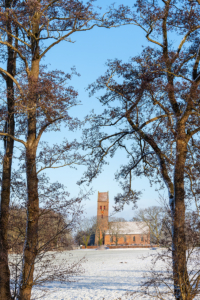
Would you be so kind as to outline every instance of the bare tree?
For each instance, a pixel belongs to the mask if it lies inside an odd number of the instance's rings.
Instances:
[[[119,218],[113,217],[109,219],[108,227],[108,231],[107,231],[110,236],[112,240],[115,244],[117,246],[120,238],[126,238],[126,234],[123,231],[123,222],[125,222],[127,221],[123,218]]]
[[[122,166],[116,177],[122,183],[123,193],[115,196],[115,201],[122,209],[125,203],[136,202],[138,198],[138,192],[132,190],[132,181],[135,176],[147,176],[151,182],[160,183],[161,188],[166,187],[168,191],[172,222],[172,259],[174,291],[175,300],[193,299],[197,290],[192,288],[198,284],[200,277],[199,272],[195,273],[193,283],[190,282],[188,272],[187,247],[185,229],[185,207],[187,199],[194,200],[194,195],[199,195],[199,133],[200,129],[199,114],[199,85],[200,81],[199,70],[200,53],[199,48],[199,20],[200,10],[199,1],[184,1],[180,2],[170,0],[158,2],[152,1],[143,1],[137,0],[136,9],[132,17],[135,21],[135,25],[141,27],[152,46],[145,47],[141,54],[131,58],[127,64],[117,60],[109,61],[107,72],[90,86],[92,96],[98,90],[105,89],[105,93],[99,98],[102,104],[108,106],[101,115],[94,115],[87,116],[91,123],[91,129],[86,129],[84,138],[87,142],[87,149],[92,149],[92,158],[88,170],[84,176],[91,181],[102,169],[108,155],[112,157],[119,148],[124,150],[129,159],[128,163]],[[102,132],[102,128],[111,128],[110,133]],[[174,33],[180,44],[174,43]]]
[[[39,176],[39,188],[38,192],[40,203],[38,225],[37,256],[35,262],[36,266],[33,281],[33,286],[38,286],[39,290],[46,282],[54,280],[65,281],[71,281],[78,273],[83,271],[81,264],[83,260],[79,260],[69,263],[67,253],[60,254],[61,258],[58,262],[58,252],[71,249],[73,241],[71,237],[72,232],[77,229],[79,220],[81,216],[82,212],[81,202],[86,195],[81,194],[77,197],[71,198],[65,186],[57,182],[50,184],[48,177],[43,174]],[[11,208],[8,231],[8,244],[11,251],[9,265],[11,272],[11,294],[14,300],[18,298],[18,289],[20,277],[23,265],[23,248],[26,237],[26,217],[27,213],[26,202],[26,185],[22,177],[21,188],[18,181],[11,198],[13,204]]]
[[[108,12],[101,16],[93,9],[93,0],[84,4],[78,0],[68,1],[32,1],[24,2],[19,0],[12,2],[13,5],[5,7],[3,1],[1,4],[0,19],[0,28],[1,32],[0,45],[6,46],[17,56],[21,71],[16,78],[10,71],[0,68],[0,73],[7,77],[14,83],[15,89],[15,115],[17,115],[17,133],[14,135],[1,129],[0,136],[7,137],[21,144],[25,149],[24,153],[26,162],[26,169],[28,197],[27,204],[27,225],[22,273],[20,279],[18,295],[18,299],[30,299],[33,280],[34,264],[37,254],[39,206],[37,164],[36,154],[41,137],[44,132],[50,129],[58,130],[59,124],[64,121],[68,125],[70,129],[74,129],[79,125],[78,121],[69,117],[68,110],[72,107],[78,105],[76,98],[77,94],[71,87],[65,88],[63,86],[66,80],[70,78],[69,74],[65,75],[58,72],[53,72],[45,73],[41,65],[41,61],[51,48],[63,41],[71,42],[71,35],[76,32],[84,32],[90,30],[96,26],[108,28],[119,26],[130,22],[125,17],[125,10],[122,8],[117,14],[113,14],[110,8]],[[6,259],[4,259],[5,271],[2,275],[0,288],[2,289],[2,297],[6,297],[10,295],[8,283],[9,281],[9,273]],[[9,203],[5,202],[6,215],[4,227],[6,233],[7,229],[8,209]],[[5,120],[4,108],[1,111],[1,121]],[[7,25],[8,19],[13,29],[9,32]],[[51,161],[52,160],[48,160],[48,167],[53,167]],[[68,143],[65,143],[65,149],[69,149]],[[5,41],[5,36],[9,36],[11,38]],[[13,28],[18,28],[16,33]],[[7,252],[6,247],[2,251]],[[45,43],[48,39],[49,43]]]
[[[140,288],[136,292],[128,294],[131,299],[137,299],[139,295],[144,296],[144,294],[149,297],[153,299],[174,299],[174,294],[173,283],[174,279],[173,276],[171,260],[172,254],[170,244],[165,243],[165,248],[148,255],[150,255],[151,261],[150,268],[145,272],[141,281]],[[189,292],[186,299],[198,299],[200,294],[199,286],[196,281],[196,278],[199,274],[200,267],[199,260],[199,249],[200,235],[199,228],[200,222],[198,214],[196,211],[192,211],[186,213],[186,240],[188,248],[187,249],[187,258],[188,274],[190,283],[193,287]],[[146,255],[142,258],[142,259],[146,259]]]
[[[150,233],[150,239],[151,243],[156,244],[163,246],[168,245],[171,241],[171,230],[172,222],[170,212],[166,207],[156,206],[152,206],[147,208],[143,209],[136,210],[134,213],[134,218],[133,216],[132,221],[143,222],[148,226]]]
[[[79,245],[84,244],[86,249],[90,240],[92,235],[95,235],[96,227],[96,217],[92,217],[90,218],[84,218],[80,223],[78,232],[76,233],[75,240]]]
[[[4,145],[3,168],[2,172],[1,193],[1,198],[0,225],[0,270],[1,268],[0,277],[0,298],[5,298],[9,300],[11,299],[11,296],[9,286],[9,280],[8,255],[7,231],[9,214],[10,192],[12,159],[13,155],[14,141],[10,136],[4,136]],[[0,72],[4,82],[6,83],[6,91],[7,113],[5,120],[4,128],[4,132],[13,136],[14,136],[15,125],[14,114],[14,83],[12,79],[4,73]],[[6,71],[14,78],[16,74],[16,54],[13,49],[5,45],[1,45],[1,51],[2,49],[1,57],[3,61],[7,63],[7,67]],[[17,36],[18,32],[17,26],[12,26],[11,19],[7,18],[5,25],[7,32],[6,36],[8,44],[14,45],[18,49],[18,40],[13,39],[12,35],[13,30]],[[5,0],[3,5],[6,10],[10,9],[13,4],[11,0]],[[4,51],[6,52],[5,48],[7,48],[7,52],[6,59]]]

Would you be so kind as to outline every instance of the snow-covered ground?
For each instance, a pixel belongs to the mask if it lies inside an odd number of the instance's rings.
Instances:
[[[139,249],[117,249],[101,251],[93,250],[89,250],[76,250],[68,252],[64,252],[57,254],[58,261],[65,257],[69,257],[69,261],[72,262],[77,260],[84,256],[85,256],[86,260],[83,264],[85,272],[77,277],[75,282],[70,282],[64,283],[56,282],[46,283],[46,288],[48,292],[45,296],[40,293],[39,288],[35,287],[32,299],[38,299],[39,294],[44,300],[91,300],[89,299],[97,300],[138,299],[136,300],[145,299],[154,299],[149,296],[145,296],[138,294],[130,296],[130,293],[140,289],[141,282],[145,273],[149,270],[151,263],[151,259],[149,254],[155,253],[159,250]],[[169,295],[166,299],[173,299]],[[145,255],[145,260],[140,258]]]

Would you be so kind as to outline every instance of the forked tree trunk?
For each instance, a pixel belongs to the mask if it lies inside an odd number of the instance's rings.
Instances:
[[[187,267],[187,261],[186,257],[187,253],[187,248],[185,230],[185,205],[184,198],[185,200],[184,183],[184,172],[187,150],[186,137],[183,129],[180,140],[178,138],[176,151],[177,153],[174,178],[175,178],[174,187],[174,207],[173,218],[174,216],[173,225],[173,263],[174,285],[174,292],[176,300],[190,300],[189,295],[190,286],[189,281]]]
[[[7,238],[8,228],[9,210],[10,198],[11,172],[12,160],[14,143],[13,139],[9,137],[4,137],[4,150],[2,179],[1,200],[0,223],[0,299],[9,300],[11,299],[10,284],[10,273],[8,263],[8,242]],[[12,78],[11,80],[7,75],[6,79],[7,97],[7,105],[8,113],[6,122],[5,127],[5,132],[10,134],[14,136],[15,123],[14,120],[14,88]],[[15,57],[14,53],[12,49],[8,47],[7,70],[14,77],[15,67]],[[8,20],[7,26],[7,30],[11,33],[11,25]],[[12,45],[12,37],[8,35],[8,42]],[[6,1],[5,4],[6,7],[10,7],[10,1]]]

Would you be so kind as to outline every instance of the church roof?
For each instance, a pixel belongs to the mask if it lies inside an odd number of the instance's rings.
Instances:
[[[122,234],[148,234],[149,232],[149,228],[146,224],[145,222],[110,222],[109,225],[109,229],[104,233],[107,234],[117,234],[115,233]]]
[[[98,196],[98,201],[101,202],[105,202],[103,201],[107,202],[108,198],[108,192],[102,192],[100,193],[99,191]]]

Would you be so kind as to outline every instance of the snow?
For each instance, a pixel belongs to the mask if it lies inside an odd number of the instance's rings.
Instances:
[[[131,296],[130,293],[139,290],[144,274],[149,270],[151,263],[151,258],[149,254],[155,255],[160,250],[140,249],[137,248],[133,249],[111,249],[104,251],[98,251],[91,249],[68,251],[58,253],[56,261],[62,260],[63,256],[68,257],[70,262],[76,261],[85,256],[86,260],[83,264],[85,272],[77,277],[75,282],[68,282],[64,283],[56,282],[46,283],[45,289],[49,292],[45,295],[42,294],[38,287],[33,288],[32,300],[38,299],[38,295],[44,300],[92,300],[116,300],[135,299],[139,300],[145,299],[149,300],[154,299],[149,296],[145,296],[140,294],[135,294]],[[173,299],[170,295],[164,299]],[[140,258],[143,256],[147,257],[144,259]]]

